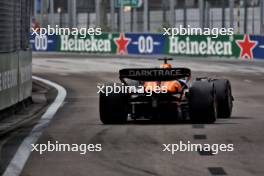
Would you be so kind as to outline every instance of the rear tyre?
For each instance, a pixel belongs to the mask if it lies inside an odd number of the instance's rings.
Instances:
[[[217,120],[217,116],[216,95],[215,94],[214,84],[210,82],[206,81],[195,81],[190,88],[190,101],[189,99],[190,107],[190,118],[193,123],[213,123]]]
[[[107,83],[109,84],[105,84],[105,86],[103,90],[105,92],[100,92],[99,105],[100,116],[100,120],[105,124],[121,124],[126,122],[127,121],[128,111],[127,105],[128,103],[127,99],[128,101],[127,95],[120,92],[121,93],[114,93],[113,91],[110,93],[106,94],[106,86],[111,86],[112,88],[114,87],[114,83]],[[121,84],[116,84],[116,86],[121,86]]]
[[[233,100],[231,88],[231,85],[229,81],[230,80],[224,79],[213,80],[215,87],[216,91],[216,95],[218,110],[218,118],[230,118],[231,116],[233,105]]]

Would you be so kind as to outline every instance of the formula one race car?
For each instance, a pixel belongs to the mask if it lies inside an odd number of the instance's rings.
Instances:
[[[226,79],[213,79],[205,77],[197,78],[193,81],[191,81],[191,70],[187,68],[172,68],[171,64],[167,63],[170,58],[159,59],[165,62],[158,68],[141,68],[121,69],[119,72],[121,83],[108,83],[104,85],[100,94],[100,120],[105,124],[118,124],[125,123],[129,117],[133,119],[147,118],[147,119],[171,117],[172,118],[177,118],[190,119],[192,123],[214,123],[217,118],[230,118],[233,105],[233,99],[230,81]]]

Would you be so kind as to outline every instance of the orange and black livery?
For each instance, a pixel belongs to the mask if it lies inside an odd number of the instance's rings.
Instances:
[[[191,78],[191,69],[183,67],[173,67],[169,61],[173,62],[171,58],[162,58],[163,63],[158,68],[127,68],[119,70],[120,86],[130,87],[134,87],[134,91],[124,92],[114,92],[106,94],[105,92],[100,92],[100,101],[99,105],[100,115],[100,120],[105,124],[116,124],[125,123],[129,118],[133,120],[142,119],[155,119],[159,118],[163,119],[167,118],[172,119],[176,119],[180,118],[184,120],[188,119],[193,123],[214,123],[219,118],[230,118],[231,116],[233,104],[233,99],[230,81],[226,79],[219,79],[203,77],[198,77],[193,80]],[[116,86],[116,83],[108,83],[107,86]]]

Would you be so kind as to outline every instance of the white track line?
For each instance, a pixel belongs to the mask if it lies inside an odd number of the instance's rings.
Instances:
[[[36,124],[28,136],[24,139],[5,171],[3,175],[4,176],[19,176],[23,169],[23,168],[31,153],[31,148],[32,148],[31,144],[35,144],[42,133],[44,128],[48,126],[49,123],[55,114],[61,106],[67,94],[66,90],[61,86],[53,82],[37,77],[33,76],[33,79],[40,81],[53,87],[57,89],[58,93],[57,97],[47,110],[42,116],[38,123]]]

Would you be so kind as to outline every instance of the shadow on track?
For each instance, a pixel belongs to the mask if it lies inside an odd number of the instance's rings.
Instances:
[[[192,120],[178,119],[162,119],[158,118],[160,119],[146,119],[128,120],[127,123],[121,124],[110,124],[113,125],[117,126],[126,125],[199,125],[201,124],[199,123],[194,123],[190,121]],[[214,123],[204,123],[200,125],[221,125],[235,124],[239,124],[241,123],[231,122],[230,123],[230,119],[219,119]],[[249,119],[249,117],[231,117],[231,119]],[[108,125],[104,124],[102,125],[106,125],[106,126]]]

